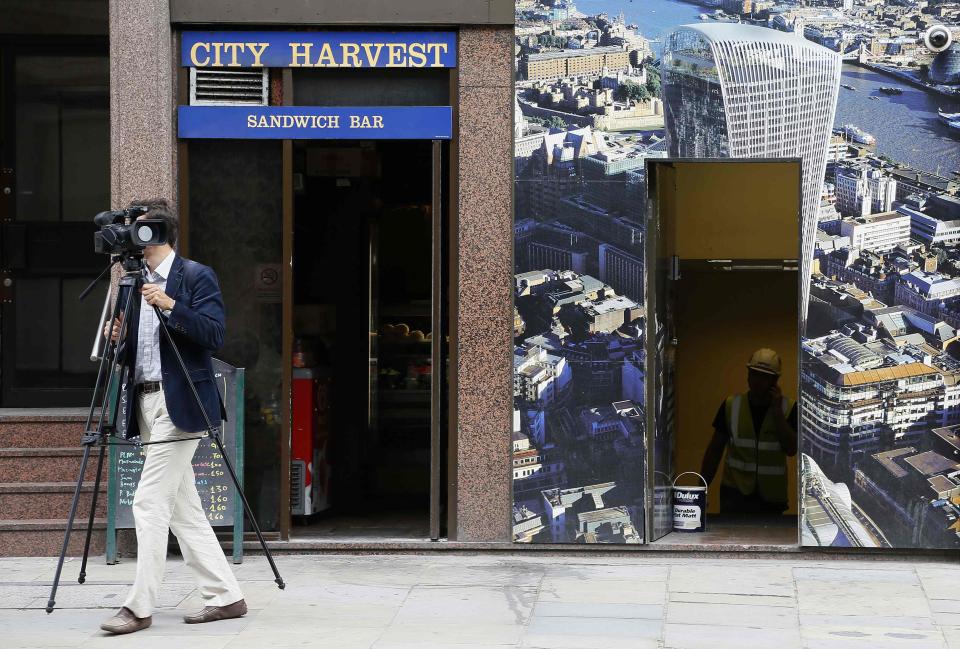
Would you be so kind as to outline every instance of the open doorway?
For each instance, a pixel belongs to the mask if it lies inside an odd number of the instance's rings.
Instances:
[[[653,465],[674,478],[687,471],[705,475],[709,484],[703,532],[656,530],[650,535],[656,544],[774,546],[798,545],[798,493],[797,480],[799,327],[801,319],[798,268],[800,228],[800,162],[788,161],[657,161],[649,169],[660,238],[658,272],[666,274],[666,285],[650,299],[669,302],[655,309],[665,321],[666,342],[657,353],[669,356],[671,370],[662,388],[673,419],[669,439],[653,439]],[[695,486],[698,478],[687,475],[680,484]]]
[[[443,370],[445,333],[437,330],[438,268],[435,246],[441,245],[435,217],[437,144],[429,141],[297,141],[293,150],[294,216],[293,281],[294,312],[291,505],[293,520],[292,537],[339,540],[422,540],[444,534],[444,529],[433,529],[445,516],[436,513],[431,527],[431,507],[442,509],[438,458],[446,452],[438,430],[443,392],[432,373]]]

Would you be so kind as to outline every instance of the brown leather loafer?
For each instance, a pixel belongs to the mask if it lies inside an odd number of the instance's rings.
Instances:
[[[129,608],[122,607],[115,615],[101,624],[101,629],[113,634],[127,634],[139,631],[150,627],[152,623],[152,617],[137,618]]]
[[[242,599],[229,605],[220,607],[212,606],[206,607],[198,613],[185,616],[184,621],[189,624],[204,623],[241,617],[247,613],[247,607],[244,600]]]

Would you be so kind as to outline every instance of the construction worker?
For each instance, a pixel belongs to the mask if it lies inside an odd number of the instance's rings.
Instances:
[[[797,453],[797,411],[795,402],[782,394],[778,381],[781,371],[781,359],[773,349],[763,348],[753,353],[748,364],[748,392],[729,396],[721,405],[713,421],[714,432],[703,458],[701,472],[708,484],[712,483],[726,448],[726,458],[720,495],[721,513],[758,514],[782,514],[787,508],[787,487],[786,458]]]

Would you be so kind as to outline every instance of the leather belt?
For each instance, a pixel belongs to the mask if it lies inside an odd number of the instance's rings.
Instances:
[[[149,382],[144,382],[138,385],[140,395],[141,394],[148,394],[160,391],[162,388],[162,383],[158,381],[147,381]]]

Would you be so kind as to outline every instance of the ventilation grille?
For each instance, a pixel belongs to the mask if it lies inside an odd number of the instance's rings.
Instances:
[[[291,491],[290,498],[292,515],[305,515],[304,507],[305,485],[305,470],[306,468],[304,460],[293,460],[291,463]]]
[[[229,70],[221,68],[190,68],[190,105],[268,105],[269,94],[268,69],[251,69]]]

